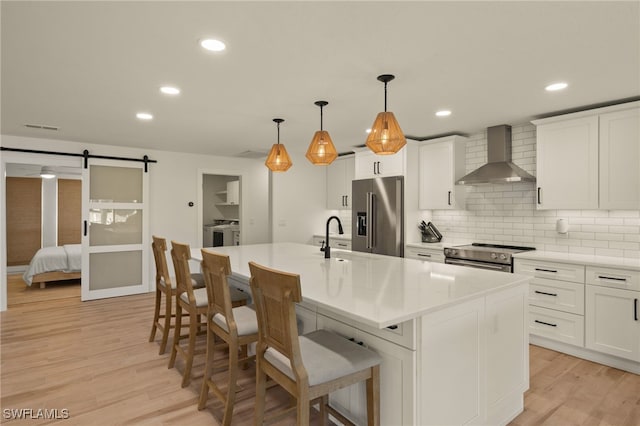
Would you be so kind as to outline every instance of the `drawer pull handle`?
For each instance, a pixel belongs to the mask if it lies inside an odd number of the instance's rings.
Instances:
[[[559,271],[555,270],[539,268],[535,268],[536,271],[547,272],[552,273],[556,273]]]
[[[635,298],[634,301],[634,320],[637,321],[638,321],[638,298]]]
[[[388,328],[386,329],[392,330],[396,330],[398,327],[398,325],[392,325],[385,328]],[[636,300],[637,302],[637,299]]]
[[[535,289],[535,293],[544,295],[553,296],[557,297],[558,295],[555,293],[544,292],[536,290]]]
[[[342,247],[346,247],[347,245],[348,244],[341,243],[337,243],[337,246]]]
[[[418,256],[425,257],[432,257],[430,256],[432,255],[428,254],[417,253]]]
[[[535,322],[541,324],[553,327],[557,327],[557,324],[554,324],[541,321],[537,320],[535,320]]]
[[[612,277],[604,276],[599,275],[598,278],[601,279],[612,280],[626,282],[627,279],[625,278]]]

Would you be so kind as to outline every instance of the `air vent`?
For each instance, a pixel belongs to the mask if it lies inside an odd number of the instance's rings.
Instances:
[[[60,127],[47,125],[31,124],[24,124],[24,126],[30,128],[47,130],[58,131]]]
[[[256,151],[248,150],[243,152],[236,155],[236,157],[252,159],[264,158],[268,155],[268,151]]]

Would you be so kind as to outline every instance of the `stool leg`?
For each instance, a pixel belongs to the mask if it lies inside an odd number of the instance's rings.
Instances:
[[[179,302],[178,303],[176,299],[176,315],[174,333],[174,338],[172,344],[171,356],[169,361],[168,368],[172,368],[174,367],[177,351],[177,346],[180,342],[181,325],[182,315],[182,308]]]
[[[367,408],[367,422],[368,426],[380,426],[380,384],[379,386],[380,378],[379,365],[371,367],[371,377],[366,380]]]
[[[262,370],[260,365],[260,361],[258,359],[257,363],[256,374],[256,387],[255,410],[255,426],[262,426],[264,422],[265,401],[266,393],[266,374]]]
[[[205,408],[208,397],[209,389],[209,382],[212,380],[211,377],[213,370],[215,351],[215,335],[209,326],[207,326],[207,340],[206,357],[205,370],[199,400],[198,406],[198,410],[201,410]]]
[[[159,320],[159,316],[161,297],[161,291],[157,288],[156,287],[155,301],[155,305],[153,323],[149,339],[149,342],[151,342],[155,339],[155,335],[157,327],[157,323]]]
[[[238,344],[237,340],[232,338],[229,344],[229,380],[227,390],[227,399],[225,405],[225,410],[223,420],[223,426],[230,426],[231,422],[236,395],[236,386],[238,367]]]
[[[196,318],[200,315],[190,314],[189,335],[189,339],[186,360],[182,383],[183,388],[189,385],[191,380],[191,372],[194,356],[196,340],[197,332],[200,326]]]
[[[171,292],[165,294],[165,311],[164,326],[162,340],[160,347],[159,354],[161,355],[165,353],[169,335],[171,324],[172,302],[173,304]]]
[[[299,393],[297,397],[297,426],[308,426],[310,419],[310,408],[308,390],[308,386],[306,389],[303,385],[302,389],[299,388]]]

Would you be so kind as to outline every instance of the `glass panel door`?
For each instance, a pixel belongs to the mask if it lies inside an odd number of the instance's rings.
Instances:
[[[144,165],[128,162],[90,160],[89,167],[83,170],[83,190],[82,285],[82,300],[89,300],[148,292],[148,244],[144,244],[148,239],[148,173],[144,173]]]

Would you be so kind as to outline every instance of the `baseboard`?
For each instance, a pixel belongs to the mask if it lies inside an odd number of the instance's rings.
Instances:
[[[636,362],[590,350],[590,349],[575,346],[534,335],[530,335],[530,344],[536,345],[550,349],[594,362],[640,375],[640,362]]]
[[[29,265],[21,265],[19,266],[7,266],[6,270],[7,272],[7,274],[14,274],[21,273],[21,274],[25,272],[28,266]]]

